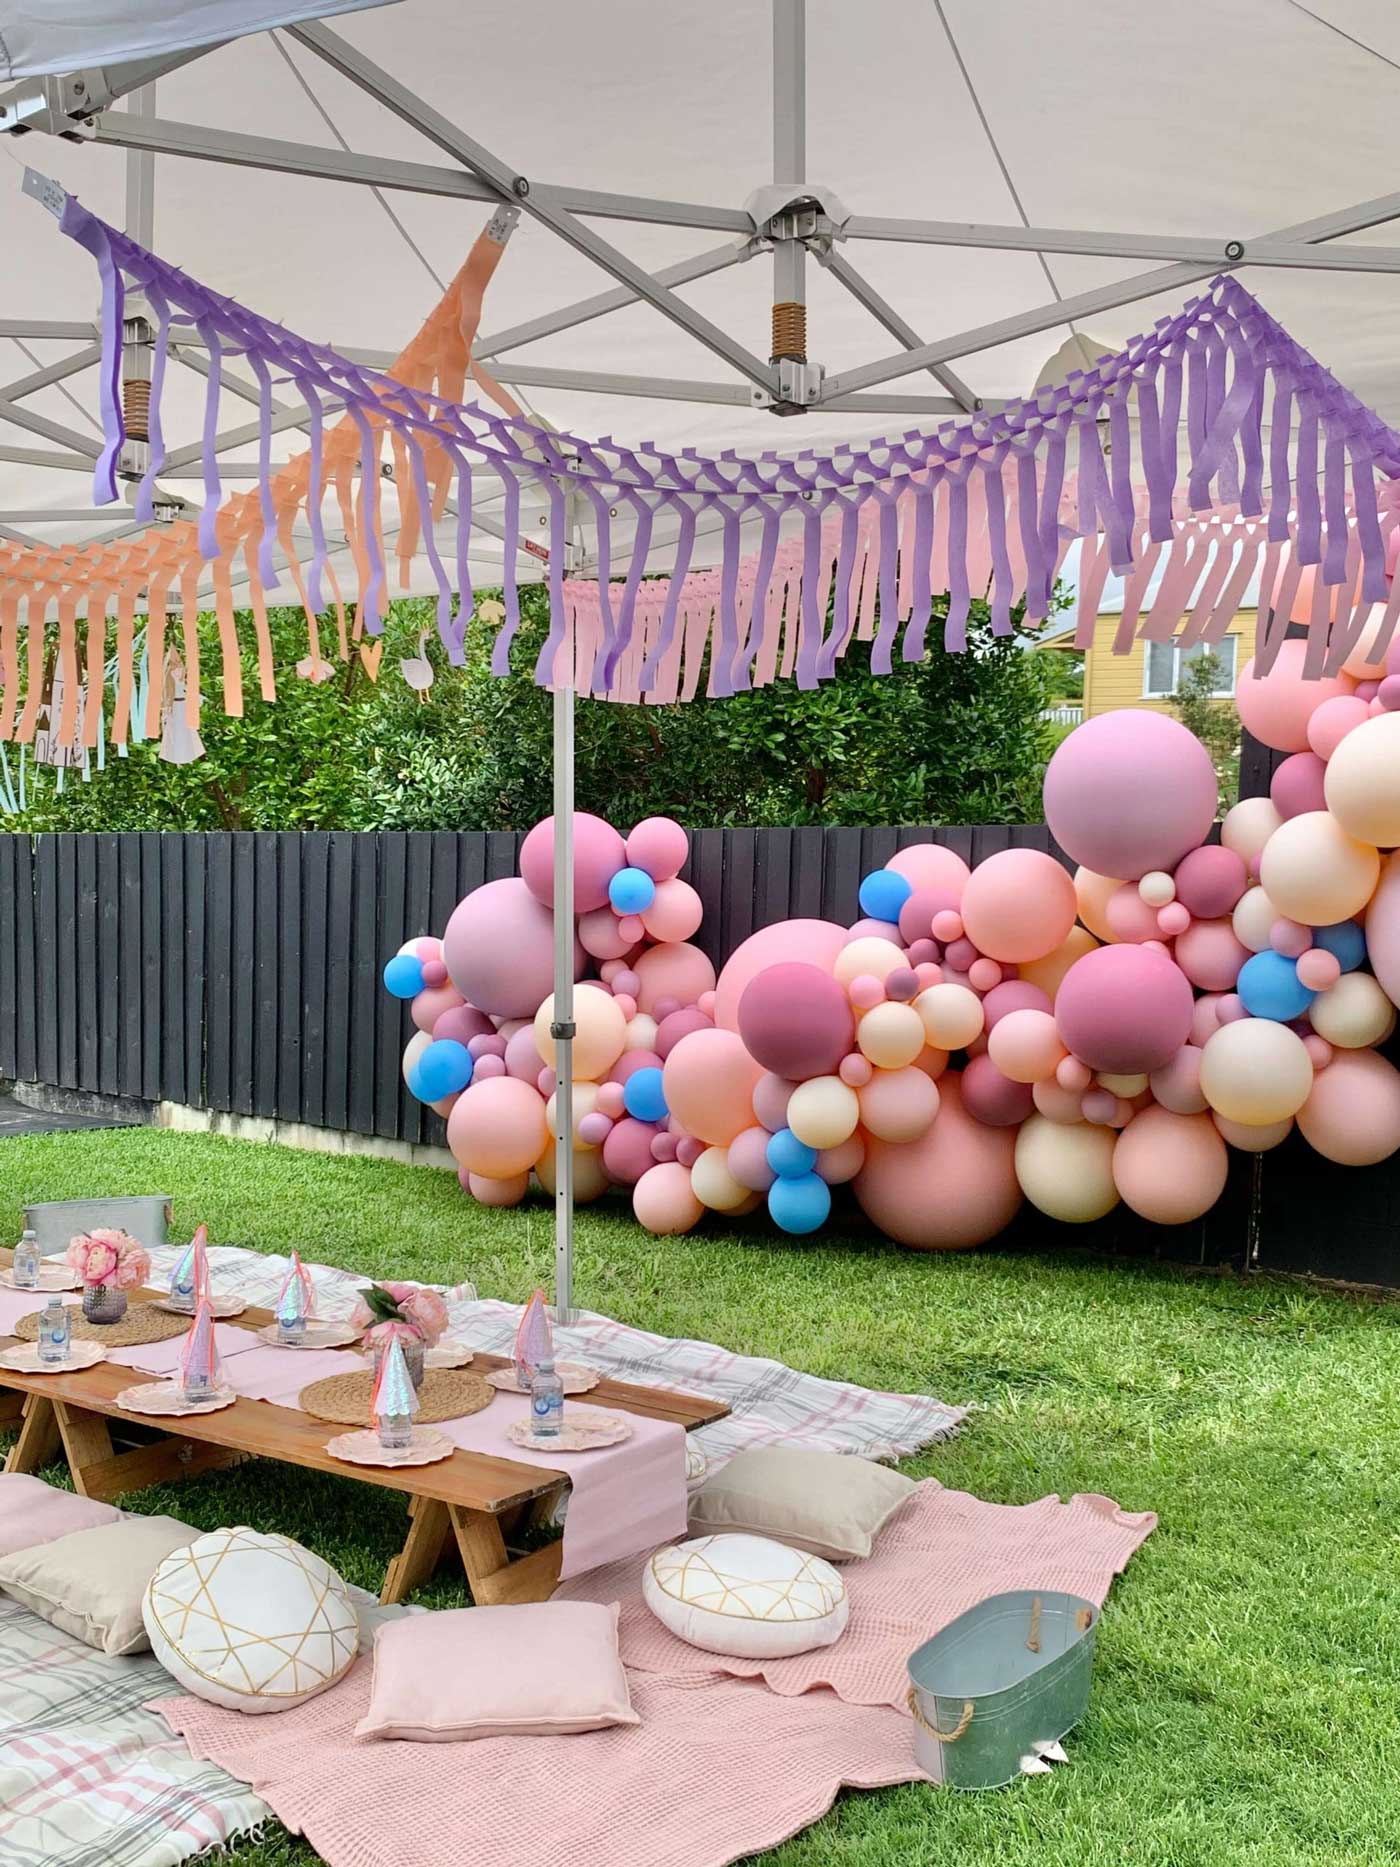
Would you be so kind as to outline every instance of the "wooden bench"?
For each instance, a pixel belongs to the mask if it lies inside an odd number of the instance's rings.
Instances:
[[[461,1450],[430,1466],[395,1469],[349,1466],[326,1452],[327,1442],[343,1430],[296,1410],[244,1398],[212,1414],[184,1417],[168,1432],[117,1406],[116,1394],[149,1376],[106,1362],[58,1375],[31,1375],[0,1367],[0,1428],[19,1421],[19,1434],[4,1465],[7,1472],[35,1473],[63,1454],[79,1494],[101,1499],[261,1457],[399,1491],[409,1498],[410,1525],[403,1548],[389,1565],[380,1597],[386,1603],[400,1602],[429,1577],[454,1542],[476,1602],[483,1605],[548,1599],[558,1581],[562,1544],[557,1540],[524,1555],[511,1549],[524,1531],[547,1518],[570,1483],[568,1473]],[[688,1431],[725,1417],[728,1408],[698,1397],[604,1379],[587,1395],[588,1404],[680,1424]],[[112,1421],[135,1427],[142,1443],[119,1451],[112,1441]],[[270,1312],[250,1305],[234,1325],[256,1329],[273,1320]],[[472,1366],[484,1370],[507,1365],[503,1357],[478,1353]],[[134,1292],[136,1302],[161,1293]],[[12,1345],[14,1338],[0,1336],[0,1348]]]

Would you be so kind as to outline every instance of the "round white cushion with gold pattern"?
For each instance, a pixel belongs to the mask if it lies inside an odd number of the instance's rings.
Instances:
[[[827,1561],[768,1539],[744,1534],[714,1534],[664,1548],[652,1557],[642,1576],[645,1603],[668,1630],[692,1646],[728,1656],[753,1659],[787,1657],[832,1644],[846,1628],[850,1603],[842,1577]]]
[[[342,1578],[321,1558],[286,1537],[237,1526],[205,1534],[161,1562],[149,1584],[143,1606],[144,1621],[157,1660],[192,1694],[224,1707],[249,1713],[269,1713],[290,1709],[332,1686],[348,1670],[357,1656],[360,1629],[357,1608]]]

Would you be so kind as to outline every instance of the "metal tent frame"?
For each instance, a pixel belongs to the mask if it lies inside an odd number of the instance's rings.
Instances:
[[[286,27],[285,34],[422,136],[446,162],[410,162],[163,119],[156,112],[156,81],[218,46],[24,81],[0,93],[0,135],[39,133],[126,151],[126,227],[143,245],[153,243],[155,154],[339,181],[349,186],[489,203],[531,217],[593,263],[609,282],[594,295],[478,340],[475,353],[507,387],[570,390],[751,407],[789,418],[815,410],[882,416],[994,413],[953,366],[981,351],[1203,281],[1242,266],[1400,274],[1400,247],[1334,244],[1340,239],[1400,219],[1400,193],[1388,194],[1253,237],[1183,238],[1141,233],[906,219],[849,213],[836,192],[806,174],[806,0],[772,0],[772,173],[740,208],[652,198],[539,180],[486,147],[320,20]],[[857,242],[888,242],[1158,262],[1126,278],[929,341],[869,281],[848,254]],[[574,691],[561,685],[554,699],[557,1103],[557,1303],[565,1315],[572,1309],[572,863]],[[532,366],[512,359],[515,351],[639,302],[648,304],[724,365],[724,381]],[[0,446],[0,463],[90,472],[101,447],[94,437],[24,406],[30,397],[87,369],[99,355],[95,321],[0,318],[0,337],[64,341],[72,352],[0,387],[0,423],[25,432],[30,445]],[[825,268],[899,346],[833,376],[807,353],[806,292],[808,260]],[[771,259],[773,319],[766,358],[680,297],[680,288],[762,255]],[[635,263],[597,229],[610,221],[643,222],[722,235],[722,242],[654,273]],[[107,540],[146,528],[109,510],[78,507],[68,511],[0,511],[0,536],[35,544],[23,525],[56,520],[102,526]],[[216,443],[224,481],[256,478],[259,466],[236,455],[259,431],[252,423],[221,432]],[[580,504],[571,508],[567,567],[574,575],[593,568]],[[163,483],[200,479],[199,447],[174,449],[160,472]],[[181,328],[170,351],[190,371],[210,373],[197,331]],[[220,364],[222,386],[256,405],[257,386]],[[940,393],[916,393],[887,386],[920,371],[933,377]],[[172,519],[189,511],[178,492],[168,489],[157,513]],[[274,426],[296,430],[306,418],[296,409],[274,409]],[[346,348],[346,357],[382,367],[391,354]],[[977,103],[941,4],[938,21]],[[149,328],[132,319],[127,343],[149,342]],[[145,463],[128,457],[123,470],[137,478]]]

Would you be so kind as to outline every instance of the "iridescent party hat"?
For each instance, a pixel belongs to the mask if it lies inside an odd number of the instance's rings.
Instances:
[[[420,1400],[409,1373],[400,1338],[396,1334],[380,1357],[371,1406],[374,1420],[415,1415],[420,1409]]]
[[[207,1225],[201,1224],[196,1230],[190,1244],[180,1258],[171,1274],[169,1286],[169,1296],[177,1302],[193,1307],[200,1297],[209,1295],[209,1274],[207,1258]]]
[[[525,1307],[515,1341],[514,1358],[518,1378],[522,1386],[527,1385],[541,1362],[553,1360],[554,1352],[552,1328],[542,1289],[537,1289]]]
[[[198,1300],[194,1318],[182,1349],[179,1366],[180,1386],[187,1390],[192,1386],[201,1391],[208,1387],[218,1388],[225,1384],[224,1371],[216,1340],[213,1310],[207,1294],[201,1294]]]
[[[314,1286],[309,1274],[301,1263],[298,1252],[293,1249],[290,1269],[280,1289],[275,1308],[277,1323],[294,1325],[297,1321],[310,1321],[316,1314]]]

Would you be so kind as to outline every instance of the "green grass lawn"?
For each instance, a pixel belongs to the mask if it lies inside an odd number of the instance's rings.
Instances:
[[[579,1301],[650,1329],[701,1337],[874,1387],[923,1390],[980,1407],[959,1439],[907,1464],[906,1469],[1006,1503],[1089,1489],[1160,1514],[1160,1526],[1116,1586],[1103,1621],[1092,1710],[1069,1740],[1071,1766],[1000,1792],[968,1797],[921,1787],[844,1797],[828,1819],[765,1858],[766,1867],[1109,1867],[1324,1867],[1400,1860],[1400,1577],[1400,1308],[1264,1279],[1219,1279],[1062,1253],[919,1256],[852,1230],[806,1245],[721,1225],[684,1240],[653,1240],[613,1206],[580,1214],[576,1276]],[[483,1293],[518,1299],[552,1272],[549,1205],[498,1214],[469,1204],[449,1174],[226,1141],[131,1130],[6,1139],[0,1146],[0,1237],[17,1236],[24,1199],[160,1191],[173,1195],[181,1238],[203,1219],[215,1240],[304,1253],[370,1273],[477,1282]],[[375,1587],[405,1527],[398,1500],[343,1480],[255,1465],[130,1498],[133,1508],[170,1510],[205,1528],[239,1520],[298,1536],[354,1580]],[[302,1867],[315,1853],[284,1834],[231,1850],[236,1867]],[[427,1598],[448,1606],[462,1595],[446,1580]]]

